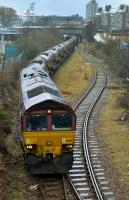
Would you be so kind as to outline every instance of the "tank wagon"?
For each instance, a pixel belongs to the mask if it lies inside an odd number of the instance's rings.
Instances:
[[[69,40],[45,52],[43,52],[31,61],[30,62],[27,67],[22,70],[20,74],[20,82],[21,80],[20,88],[21,92],[20,99],[21,123],[21,133],[22,145],[25,163],[32,174],[46,174],[61,173],[65,173],[69,170],[72,165],[73,161],[73,153],[75,138],[76,121],[76,117],[74,112],[72,108],[67,104],[63,96],[60,92],[55,84],[50,77],[49,72],[59,67],[59,64],[64,61],[73,50],[76,43],[76,38],[74,37]]]

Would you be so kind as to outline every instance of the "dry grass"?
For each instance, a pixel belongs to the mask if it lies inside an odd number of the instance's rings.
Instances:
[[[113,39],[114,41],[114,39],[119,41],[122,42],[128,42],[129,38],[129,37],[128,33],[127,35],[114,35],[116,34],[112,35],[114,34],[105,33],[100,35],[104,38],[104,39],[108,41],[109,40]]]
[[[5,145],[8,152],[15,158],[19,157],[17,156],[22,156],[22,153],[20,145],[19,147],[15,142],[14,144],[13,134],[9,135],[7,135],[9,136],[5,138]]]
[[[121,88],[117,89],[118,90],[111,88],[110,89],[108,93],[106,101],[106,105],[102,109],[99,121],[97,125],[97,132],[101,133],[103,142],[108,146],[109,151],[109,155],[111,159],[113,166],[117,169],[121,179],[127,184],[129,184],[129,128],[128,124],[125,123],[118,120],[120,118],[121,114],[125,112],[125,110],[117,106],[116,102],[117,99],[121,94],[123,92]]]
[[[75,102],[88,86],[93,72],[92,67],[93,66],[89,63],[87,63],[82,55],[83,47],[83,45],[80,45],[78,48],[70,58],[64,65],[64,66],[59,69],[56,74],[54,78],[54,81],[69,102],[71,103]]]

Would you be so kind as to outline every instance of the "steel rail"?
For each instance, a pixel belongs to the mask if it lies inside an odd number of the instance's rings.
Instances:
[[[87,131],[88,127],[88,123],[92,112],[95,106],[102,94],[106,86],[107,82],[107,77],[106,75],[104,81],[103,85],[104,84],[96,98],[95,102],[91,104],[89,109],[84,117],[83,126],[83,146],[84,160],[86,161],[84,161],[89,172],[90,178],[95,192],[96,196],[99,200],[104,200],[104,197],[102,193],[98,183],[97,182],[96,178],[92,165],[89,154],[88,143]],[[95,72],[94,79],[94,80],[91,86],[88,90],[82,97],[75,106],[74,109],[75,110],[77,109],[82,102],[88,95],[92,90],[97,82],[97,72]],[[79,194],[73,182],[71,181],[69,176],[67,176],[68,179],[74,191],[75,192],[78,199],[81,200],[82,198]]]
[[[73,109],[74,109],[74,111],[77,109],[82,102],[88,95],[91,91],[95,85],[97,81],[97,73],[95,70],[95,72],[92,84],[91,85],[87,91],[85,92],[81,98],[76,104]],[[74,187],[74,183],[73,183],[68,175],[66,175],[67,178],[72,187],[74,192],[75,192],[76,195],[79,200],[82,200],[82,198],[79,194],[75,186]]]
[[[74,185],[70,179],[70,178],[67,174],[66,176],[72,187],[76,195],[79,200],[82,200],[77,191]]]
[[[68,195],[65,182],[65,175],[63,173],[63,184],[65,196],[65,200],[66,200],[70,199],[68,197]]]
[[[83,133],[83,145],[85,158],[87,166],[91,179],[93,185],[97,196],[99,200],[104,200],[104,198],[101,192],[101,189],[100,189],[95,176],[93,168],[90,157],[88,145],[88,136],[87,138],[88,130],[88,124],[91,114],[92,113],[94,108],[96,104],[100,98],[107,84],[107,75],[105,78],[105,82],[103,87],[96,100],[95,103],[92,103],[86,115],[84,120]]]
[[[95,85],[97,81],[97,72],[95,71],[94,79],[93,82],[89,88],[86,92],[85,94],[84,92],[84,94],[81,98],[76,104],[73,109],[75,110],[73,111],[75,111],[84,99],[85,97],[86,99],[86,97],[90,92]]]

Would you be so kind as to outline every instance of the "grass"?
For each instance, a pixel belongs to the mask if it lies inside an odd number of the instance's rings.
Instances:
[[[22,167],[20,166],[21,167],[17,166],[17,170],[16,168],[15,173],[14,172],[10,175],[13,177],[10,177],[10,182],[12,178],[14,180],[13,183],[15,184],[11,184],[10,183],[9,188],[11,194],[10,195],[10,199],[18,200],[22,200],[25,199],[26,192],[26,188],[27,180],[26,182],[25,177],[24,168],[20,168]]]
[[[122,179],[125,183],[129,185],[129,128],[128,124],[123,122],[119,120],[121,115],[125,112],[125,109],[120,108],[117,104],[117,99],[121,94],[123,90],[122,88],[114,89],[110,88],[106,99],[106,103],[102,109],[99,121],[97,125],[97,132],[100,133],[104,142],[108,147],[109,152],[109,156],[112,162],[113,166],[117,169],[119,174],[120,174],[120,179]],[[118,83],[114,83],[112,84],[118,85]]]
[[[8,152],[15,158],[19,156],[20,155],[21,157],[20,153],[23,151],[21,151],[21,147],[19,146],[15,143],[14,144],[13,134],[9,134],[11,135],[8,135],[8,137],[6,137],[5,141],[5,145]]]
[[[93,72],[92,66],[90,63],[86,63],[86,59],[85,61],[83,54],[82,56],[83,49],[83,45],[79,45],[78,49],[77,49],[64,65],[59,69],[55,75],[54,80],[57,86],[58,84],[59,89],[64,95],[70,104],[76,101],[78,101],[77,100],[81,94],[85,91],[88,86],[92,76]]]
[[[129,38],[128,34],[126,35],[121,36],[123,35],[117,35],[113,34],[115,35],[111,34],[105,33],[107,34],[103,33],[105,34],[101,34],[103,38],[105,38],[107,40],[113,39],[118,40],[121,42],[128,42],[128,38]],[[114,38],[114,36],[115,36],[115,37]]]

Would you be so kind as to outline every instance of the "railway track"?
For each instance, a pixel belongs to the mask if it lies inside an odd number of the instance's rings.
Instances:
[[[57,176],[59,177],[54,176],[56,177],[48,177],[41,179],[39,183],[41,195],[42,197],[42,199],[49,200],[53,200],[60,199],[58,200],[65,199],[65,194],[63,185],[62,176]]]
[[[93,130],[91,131],[92,126],[93,128],[93,118],[91,118],[91,114],[96,104],[100,98],[106,86],[107,82],[107,78],[103,73],[99,72],[96,75],[95,79],[91,87],[88,91],[81,99],[75,107],[77,118],[76,136],[74,154],[74,162],[72,168],[67,175],[70,182],[78,198],[78,199],[87,200],[96,199],[103,200],[107,199],[108,200],[113,200],[114,198],[113,194],[108,185],[108,181],[107,180],[99,158],[99,155],[100,151],[96,136],[94,134]]]
[[[32,190],[37,190],[36,197],[37,195],[37,199],[50,200],[75,200],[77,199],[71,188],[69,188],[69,184],[66,177],[62,175],[50,175],[52,176],[47,176],[35,177],[35,180],[34,180],[36,184],[32,188]]]

